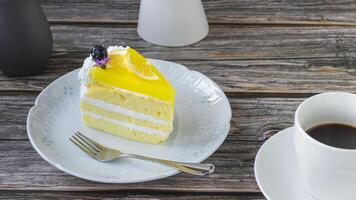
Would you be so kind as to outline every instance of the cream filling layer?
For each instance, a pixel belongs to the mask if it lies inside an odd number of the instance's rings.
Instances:
[[[158,119],[149,115],[147,115],[130,110],[120,107],[120,106],[109,103],[99,100],[88,97],[84,95],[79,99],[82,101],[92,105],[103,109],[108,110],[115,112],[132,117],[138,119],[143,120],[157,124],[163,125],[167,125],[171,124],[169,122],[164,120]]]
[[[140,126],[122,121],[112,119],[90,112],[85,112],[85,111],[80,114],[85,115],[86,115],[93,118],[106,121],[114,124],[117,125],[129,128],[130,129],[146,133],[147,134],[155,135],[159,135],[165,137],[169,136],[170,132],[166,132],[148,128],[146,127]]]

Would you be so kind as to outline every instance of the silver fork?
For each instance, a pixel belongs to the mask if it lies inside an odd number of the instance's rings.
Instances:
[[[77,131],[69,140],[87,154],[96,160],[105,162],[114,160],[122,158],[133,158],[141,160],[149,161],[154,162],[171,167],[172,168],[191,174],[203,176],[214,172],[215,167],[213,164],[195,163],[178,162],[174,161],[160,159],[147,157],[139,155],[131,154],[124,153],[118,150],[109,148],[102,145],[94,141],[83,134]]]

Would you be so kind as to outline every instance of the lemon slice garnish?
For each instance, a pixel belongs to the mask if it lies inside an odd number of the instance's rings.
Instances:
[[[107,65],[109,69],[110,68],[126,68],[127,70],[141,78],[149,80],[155,80],[159,79],[159,77],[154,71],[154,66],[150,63],[140,54],[135,50],[129,47],[125,49],[115,50],[109,52],[109,55],[110,59]]]
[[[160,78],[155,74],[153,68],[155,67],[150,63],[140,54],[135,50],[131,48],[128,48],[127,51],[126,56],[126,60],[128,68],[131,72],[142,78],[150,80],[155,80]]]

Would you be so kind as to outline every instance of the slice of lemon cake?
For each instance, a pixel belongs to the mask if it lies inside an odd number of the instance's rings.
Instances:
[[[159,143],[166,140],[169,136],[173,129],[175,90],[170,84],[152,64],[136,51],[129,47],[120,47],[114,46],[107,49],[103,46],[96,46],[92,49],[90,57],[86,58],[82,67],[79,73],[79,78],[81,82],[81,90],[80,105],[82,121],[88,126],[119,136],[129,139],[147,143]]]

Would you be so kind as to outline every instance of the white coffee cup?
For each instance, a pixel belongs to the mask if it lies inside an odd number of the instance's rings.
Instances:
[[[312,96],[299,105],[295,114],[294,135],[294,145],[296,152],[299,172],[302,178],[306,190],[312,195],[318,199],[323,200],[356,200],[356,150],[337,148],[322,143],[314,139],[305,132],[310,128],[323,124],[337,123],[350,125],[356,127],[356,94],[340,92],[330,92]]]

